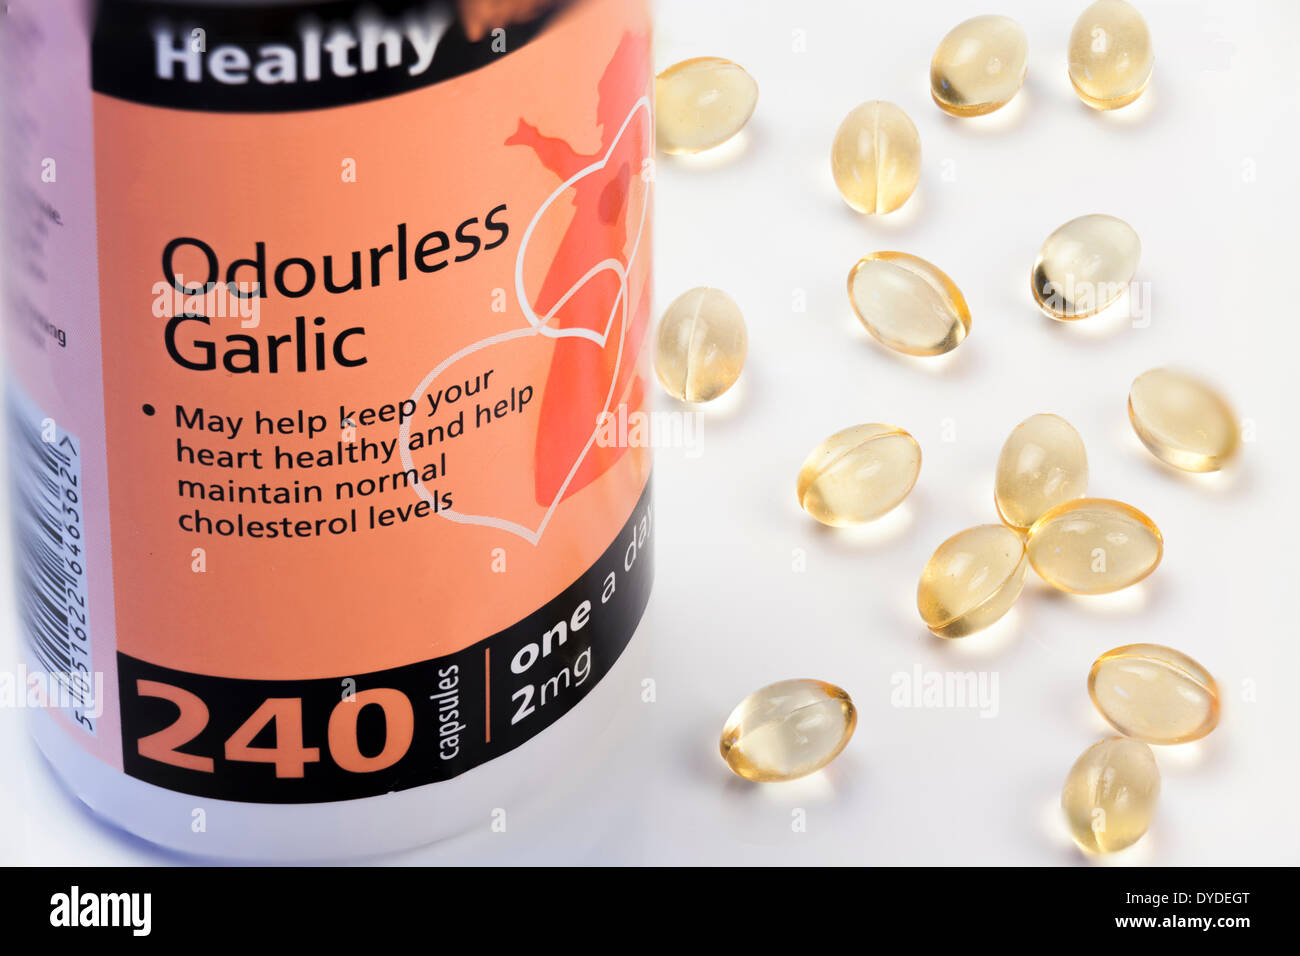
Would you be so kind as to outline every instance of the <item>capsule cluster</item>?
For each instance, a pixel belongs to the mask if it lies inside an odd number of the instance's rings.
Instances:
[[[959,288],[943,271],[923,258],[900,251],[877,251],[864,257],[849,271],[848,292],[852,309],[868,332],[885,347],[913,356],[936,356],[955,350],[971,332],[971,313]],[[1136,272],[1142,246],[1133,228],[1113,215],[1089,214],[1070,220],[1048,235],[1031,267],[1031,290],[1035,303],[1053,320],[1074,321],[1101,313],[1124,298]],[[889,215],[905,205],[920,182],[922,153],[917,127],[901,106],[885,100],[870,100],[852,108],[839,127],[831,144],[831,174],[843,199],[852,209],[867,215]],[[942,38],[931,59],[931,95],[937,107],[954,117],[982,116],[1004,107],[1019,93],[1027,70],[1028,42],[1021,26],[1005,16],[984,15],[960,23]],[[658,142],[670,154],[695,153],[715,148],[737,136],[753,116],[758,100],[758,85],[741,66],[719,57],[700,57],[670,66],[656,80]],[[1150,35],[1142,16],[1124,0],[1101,0],[1084,10],[1069,38],[1070,79],[1083,102],[1098,109],[1114,109],[1134,101],[1146,87],[1152,66]],[[671,339],[660,347],[680,348],[680,342]],[[738,368],[735,354],[727,363]]]
[[[930,74],[932,99],[942,111],[956,117],[980,116],[999,110],[1017,96],[1027,71],[1028,40],[1018,23],[1004,16],[983,15],[962,22],[945,35],[933,55]],[[1148,85],[1154,65],[1150,32],[1142,15],[1126,0],[1099,0],[1083,10],[1068,37],[1068,72],[1073,88],[1083,102],[1096,110],[1112,110],[1126,106],[1140,97]]]
[[[889,349],[912,356],[938,356],[954,350],[971,334],[972,314],[960,289],[944,271],[923,258],[904,251],[878,251],[861,258],[849,272],[848,293],[852,309],[872,337]],[[1068,323],[1102,313],[1123,300],[1134,279],[1142,250],[1138,234],[1128,223],[1111,215],[1096,213],[1072,218],[1046,237],[1030,269],[1032,300],[1051,318]],[[869,100],[850,110],[831,142],[831,175],[843,199],[853,209],[866,215],[887,215],[905,206],[920,182],[922,153],[917,126],[899,105],[885,100]],[[1028,63],[1028,41],[1023,29],[1007,16],[983,15],[962,22],[945,35],[934,52],[930,67],[931,94],[936,106],[953,117],[974,117],[994,112],[1013,100],[1023,85]],[[759,86],[740,65],[719,57],[699,57],[670,66],[656,78],[657,134],[660,147],[669,154],[697,153],[715,148],[736,137],[755,114]],[[1069,37],[1069,75],[1076,92],[1088,106],[1107,111],[1132,103],[1145,90],[1152,70],[1151,38],[1143,16],[1124,0],[1099,0],[1081,13]],[[713,346],[724,367],[721,395],[743,366],[744,354],[735,335]],[[683,365],[686,346],[678,335],[660,337],[661,365]],[[669,393],[683,399],[682,391],[660,373]]]
[[[1068,773],[1061,794],[1061,804],[1070,835],[1082,849],[1093,854],[1119,851],[1137,842],[1150,827],[1161,786],[1160,772],[1150,745],[1169,746],[1197,740],[1209,734],[1219,722],[1220,700],[1216,681],[1200,663],[1174,649],[1154,644],[1135,644],[1111,649],[1095,661],[1088,676],[1088,691],[1100,715],[1123,736],[1113,736],[1091,745],[1078,759]]]
[[[922,570],[915,599],[923,623],[936,636],[955,640],[981,631],[1004,617],[1021,597],[1030,567],[1053,589],[1083,595],[1106,594],[1135,585],[1156,570],[1163,556],[1163,535],[1148,515],[1123,501],[1089,496],[1089,460],[1081,435],[1059,415],[1037,413],[1015,426],[998,455],[994,486],[995,521],[970,527],[941,542]],[[1088,852],[1110,852],[1135,843],[1148,828],[1161,786],[1152,746],[1196,741],[1219,721],[1219,696],[1214,680],[1198,663],[1170,648],[1143,643],[1114,649],[1095,661],[1087,683],[1094,705],[1119,734],[1094,744],[1074,763],[1060,800],[1073,838]],[[800,679],[773,683],[744,698],[726,719],[718,747],[729,769],[749,781],[772,782],[796,779],[825,767],[846,747],[856,728],[857,712],[847,691],[822,680]],[[853,313],[877,344],[897,353],[924,358],[949,354],[970,336],[971,308],[957,283],[937,265],[909,252],[884,250],[864,255],[848,272],[847,293]],[[916,486],[922,449],[904,428],[875,422],[843,428],[811,449],[798,472],[794,490],[801,509],[822,525],[844,527],[875,521],[899,506]],[[1068,324],[1105,313],[1124,299],[1136,277],[1143,247],[1135,228],[1113,215],[1095,213],[1072,218],[1047,235],[1029,269],[1031,301],[1051,319]],[[1157,367],[1136,377],[1128,395],[1128,417],[1139,440],[1161,463],[1188,472],[1217,471],[1237,454],[1241,436],[1233,411],[1213,387],[1190,373]],[[730,391],[742,375],[750,344],[745,319],[737,302],[719,289],[701,287],[683,293],[668,306],[658,327],[654,366],[665,392],[686,403],[709,402]],[[899,105],[880,99],[863,102],[846,115],[830,142],[830,174],[845,204],[865,216],[887,216],[906,206],[921,181],[922,147],[917,126]],[[947,115],[964,119],[993,113],[1015,100],[1027,74],[1028,40],[1019,23],[990,14],[961,22],[942,38],[930,62],[931,99]],[[758,85],[745,69],[723,58],[702,57],[673,65],[656,78],[657,143],[664,152],[681,156],[713,149],[737,137],[757,110]],[[1098,0],[1081,13],[1068,39],[1068,78],[1081,101],[1096,110],[1118,109],[1139,99],[1152,77],[1152,40],[1142,15],[1124,0]]]
[[[1079,434],[1065,419],[1053,414],[1037,414],[1020,423],[1005,441],[997,462],[993,500],[1003,525],[980,525],[958,533],[941,544],[924,567],[917,590],[917,604],[922,620],[935,635],[948,638],[963,637],[987,627],[1006,615],[1022,592],[1028,566],[1053,588],[1086,596],[1113,592],[1136,584],[1154,571],[1163,556],[1163,536],[1146,514],[1118,500],[1087,497],[1088,469],[1086,450]]]

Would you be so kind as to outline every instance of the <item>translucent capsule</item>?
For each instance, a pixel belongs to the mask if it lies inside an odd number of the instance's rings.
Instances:
[[[1153,644],[1136,644],[1116,648],[1103,654],[1093,665],[1088,680],[1089,693],[1094,704],[1105,719],[1122,734],[1152,744],[1170,745],[1196,740],[1208,735],[1218,723],[1220,708],[1218,688],[1212,676],[1195,660],[1171,648]]]
[[[740,375],[747,355],[748,341],[746,326],[740,309],[729,296],[717,289],[701,287],[686,292],[669,305],[659,324],[655,362],[656,375],[667,392],[678,399],[695,403],[713,400],[732,387]]]
[[[1163,368],[1146,371],[1133,382],[1128,401],[1129,418],[1139,438],[1156,457],[1177,468],[1191,472],[1209,472],[1218,470],[1235,455],[1240,443],[1240,432],[1235,415],[1227,403],[1211,386],[1192,376],[1178,371]]]
[[[1118,109],[1136,100],[1147,87],[1154,62],[1150,32],[1141,14],[1130,4],[1121,0],[1098,0],[1083,11],[1070,34],[1068,57],[1069,76],[1079,97],[1089,106],[1099,110]]]
[[[919,134],[907,114],[895,104],[884,101],[870,101],[859,106],[849,113],[838,130],[832,149],[832,170],[837,187],[847,203],[858,212],[877,214],[889,213],[901,207],[914,191],[920,176],[921,152]]]
[[[1108,215],[1090,214],[1071,220],[1054,231],[1045,241],[1033,265],[1031,283],[1035,300],[1050,317],[1062,320],[1075,320],[1096,314],[1120,299],[1131,283],[1140,258],[1141,244],[1136,232],[1124,221]]]
[[[921,456],[920,447],[909,433],[894,426],[882,424],[864,424],[837,432],[815,448],[805,461],[798,475],[797,494],[800,505],[817,520],[827,525],[844,526],[864,523],[880,517],[900,504],[910,492],[919,475]]]
[[[788,781],[813,773],[830,763],[847,745],[856,727],[857,713],[849,695],[838,687],[818,680],[799,679],[779,682],[756,691],[738,704],[725,723],[720,742],[721,754],[733,772],[746,779],[758,782]]]
[[[659,147],[670,154],[687,154],[700,152],[720,145],[739,133],[751,117],[757,104],[758,88],[752,77],[737,64],[722,58],[704,57],[679,62],[656,77],[656,132]]]
[[[1116,591],[1141,581],[1157,567],[1162,557],[1163,541],[1160,531],[1145,514],[1122,502],[1097,498],[1080,498],[1055,507],[1041,516],[1029,529],[1027,547],[1030,563],[1043,579],[1060,590],[1081,594],[1100,594]]]
[[[1153,817],[1160,788],[1159,770],[1150,748],[1143,742],[1122,737],[1112,737],[1096,743],[1083,753],[1070,770],[1062,790],[1061,803],[1072,837],[1080,847],[1089,852],[1106,853],[1121,850],[1137,842],[1147,830]]]
[[[1028,566],[1024,542],[1020,535],[1003,525],[988,524],[967,529],[943,542],[927,562],[918,585],[917,604],[922,619],[933,633],[943,638],[960,638],[988,627],[1007,613],[1021,594]]]
[[[931,89],[934,102],[950,115],[966,117],[990,113],[1007,104],[1020,90],[1026,73],[1028,49],[1026,34],[1017,22],[1004,16],[982,15],[961,22],[943,38],[935,52],[931,66]]]
[[[871,334],[884,345],[899,352],[921,356],[939,355],[955,349],[968,334],[971,322],[968,306],[961,292],[948,276],[926,260],[903,252],[876,252],[860,260],[851,270],[848,281],[849,296],[858,318]]]
[[[1000,516],[1008,526],[1024,533],[1047,510],[1086,494],[1088,479],[1087,457],[1083,442],[1077,431],[1065,419],[1053,414],[1037,414],[1025,420],[1014,429],[1002,448],[998,461],[995,482],[995,503]]]

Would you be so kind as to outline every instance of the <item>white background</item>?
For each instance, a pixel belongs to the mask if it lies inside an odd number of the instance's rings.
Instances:
[[[940,37],[958,21],[993,9],[979,2],[893,4],[824,0],[660,0],[656,68],[696,55],[726,56],[745,66],[760,83],[759,110],[742,138],[710,155],[659,162],[656,245],[657,309],[693,285],[720,286],[742,305],[752,345],[741,386],[704,414],[699,449],[665,448],[656,465],[658,577],[640,656],[627,658],[628,716],[610,729],[607,756],[511,814],[507,833],[478,832],[385,861],[424,864],[516,862],[1066,864],[1085,862],[1063,832],[1057,802],[1064,775],[1081,751],[1108,731],[1089,703],[1085,678],[1096,655],[1127,642],[1164,642],[1196,657],[1218,677],[1225,704],[1221,726],[1204,742],[1156,750],[1164,787],[1149,835],[1110,862],[1176,864],[1299,863],[1300,642],[1293,613],[1298,555],[1294,291],[1300,126],[1293,82],[1300,7],[1288,2],[1142,2],[1157,56],[1152,86],[1133,107],[1108,115],[1085,108],[1068,85],[1064,51],[1080,2],[1005,1],[993,6],[1025,26],[1031,55],[1026,86],[1012,105],[988,118],[952,120],[930,102],[927,64]],[[948,643],[927,634],[914,608],[916,578],[934,546],[959,529],[993,520],[992,471],[1002,442],[1016,422],[1044,410],[1066,416],[1088,443],[1092,494],[1125,499],[1150,514],[1166,535],[1165,563],[1140,587],[1091,600],[1053,593],[1032,575],[1014,613],[986,634]],[[717,755],[717,734],[733,704],[760,685],[803,675],[845,686],[861,711],[855,739],[828,770],[794,784],[753,786],[731,775]],[[834,430],[872,420],[907,427],[924,449],[920,482],[902,509],[861,533],[825,530],[797,509],[793,481],[806,452]],[[173,863],[176,859],[98,823],[56,784],[11,712],[0,715],[0,860],[39,863]],[[1130,222],[1144,243],[1139,273],[1149,324],[1109,316],[1064,326],[1042,317],[1029,298],[1029,267],[1043,238],[1065,220],[1096,211]],[[962,287],[974,318],[970,337],[952,356],[928,361],[889,354],[855,324],[844,281],[856,259],[881,248],[908,251],[935,262]],[[1218,476],[1188,476],[1159,465],[1135,440],[1124,413],[1128,385],[1139,372],[1164,363],[1190,367],[1221,385],[1248,427],[1239,466]],[[844,114],[865,99],[892,99],[911,115],[923,140],[924,170],[917,192],[899,214],[859,217],[840,201],[829,174],[829,145]],[[997,681],[996,713],[895,706],[895,675],[975,671]],[[641,679],[654,680],[655,703],[637,697]],[[6,564],[1,612],[13,619]],[[805,810],[806,833],[793,830],[794,809]],[[4,660],[17,659],[10,627]],[[683,409],[659,395],[659,411]]]

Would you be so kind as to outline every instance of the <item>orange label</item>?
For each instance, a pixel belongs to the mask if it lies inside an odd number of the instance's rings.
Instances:
[[[648,449],[612,446],[600,436],[604,417],[642,408],[646,387],[643,347],[649,312],[651,114],[648,19],[642,2],[577,2],[535,21],[494,27],[448,12],[423,22],[380,13],[365,21],[333,3],[305,19],[294,5],[262,21],[229,9],[183,20],[104,25],[95,43],[94,145],[109,501],[124,760],[127,772],[175,789],[262,801],[337,799],[441,779],[521,743],[579,700],[616,658],[638,621],[649,585]],[[409,754],[452,765],[412,779]],[[315,81],[327,106],[293,110]],[[201,54],[190,51],[191,21],[208,23]],[[424,62],[451,75],[421,85],[415,71]],[[138,56],[148,49],[155,75],[137,84]],[[472,58],[496,41],[505,48],[484,64]]]

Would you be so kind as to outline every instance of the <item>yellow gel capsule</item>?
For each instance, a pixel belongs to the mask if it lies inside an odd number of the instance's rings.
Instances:
[[[1141,252],[1141,243],[1135,231],[1124,221],[1108,215],[1090,214],[1072,220],[1059,227],[1046,239],[1034,263],[1031,276],[1031,285],[1036,302],[1045,313],[1057,320],[1076,320],[1098,313],[1119,300],[1129,287],[1137,268]]]
[[[933,633],[943,638],[960,638],[988,627],[1007,613],[1021,594],[1028,566],[1023,538],[1005,525],[987,524],[965,530],[943,542],[927,562],[918,585],[917,604],[922,619]]]
[[[824,767],[844,749],[856,728],[857,714],[849,695],[838,687],[818,680],[799,679],[779,682],[756,691],[738,704],[725,723],[720,742],[721,754],[732,771],[743,778],[757,782],[789,781],[805,776]]]
[[[656,130],[658,147],[671,154],[692,154],[713,148],[736,136],[754,113],[758,97],[758,87],[752,77],[738,65],[723,58],[704,57],[679,62],[656,77]]]
[[[1218,723],[1220,708],[1219,692],[1213,677],[1195,660],[1171,648],[1153,644],[1135,644],[1112,649],[1096,660],[1089,674],[1088,687],[1092,701],[1104,718],[1122,734],[1151,744],[1170,745],[1197,740],[1209,734]]]
[[[1061,803],[1072,837],[1080,847],[1089,852],[1108,853],[1123,849],[1137,842],[1148,829],[1153,816],[1160,789],[1160,771],[1150,749],[1144,742],[1113,736],[1094,744],[1081,755],[1069,772],[1062,790]]]
[[[1237,452],[1240,442],[1240,433],[1236,418],[1226,401],[1209,385],[1194,377],[1178,371],[1163,368],[1146,371],[1133,382],[1128,399],[1129,418],[1138,437],[1157,458],[1181,470],[1192,472],[1210,472],[1219,470]]]
[[[1099,0],[1084,10],[1072,30],[1069,40],[1068,67],[1070,79],[1079,97],[1089,106],[1099,110],[1118,109],[1136,100],[1145,89],[1151,76],[1154,61],[1150,32],[1141,14],[1130,4],[1121,0]]]
[[[876,339],[889,348],[909,355],[932,356],[949,352],[962,342],[970,330],[971,320],[967,304],[961,292],[948,276],[926,260],[903,252],[876,252],[860,260],[851,270],[848,281],[849,297],[859,320]]]
[[[1065,419],[1053,414],[1037,414],[1025,420],[1014,429],[1002,448],[998,461],[995,482],[995,503],[1002,520],[1017,531],[1024,532],[1044,513],[1058,505],[1087,494],[1088,468],[1085,447],[1079,434]]]
[[[800,505],[818,521],[831,526],[846,526],[864,523],[880,517],[900,504],[910,492],[919,475],[921,456],[920,447],[909,433],[894,426],[874,423],[856,426],[837,432],[815,448],[805,461],[798,475],[797,494]]]
[[[680,400],[696,403],[711,401],[726,392],[739,378],[747,355],[748,339],[743,315],[735,302],[720,290],[702,287],[686,292],[669,305],[659,324],[655,362],[656,375],[667,392]]]
[[[1055,507],[1041,516],[1029,529],[1027,543],[1028,558],[1037,573],[1052,586],[1064,591],[1089,595],[1113,592],[1139,582],[1156,569],[1162,557],[1163,541],[1160,531],[1145,514],[1122,502],[1098,498],[1079,498]]]
[[[832,149],[832,170],[837,187],[847,203],[858,212],[877,214],[889,213],[901,207],[911,195],[919,180],[921,165],[921,146],[918,132],[907,114],[895,104],[884,101],[870,101],[859,106],[849,113],[837,132]]]
[[[1028,48],[1026,34],[1017,22],[1004,16],[982,15],[964,21],[951,30],[940,43],[933,57],[931,67],[931,89],[934,102],[947,113],[961,117],[978,116],[993,112],[1008,103],[1020,90],[1026,73]]]

